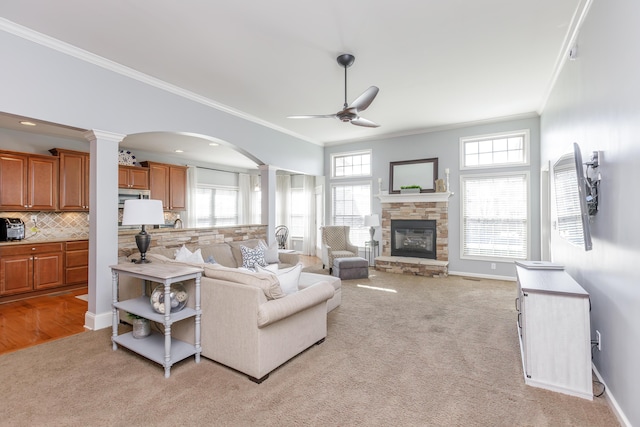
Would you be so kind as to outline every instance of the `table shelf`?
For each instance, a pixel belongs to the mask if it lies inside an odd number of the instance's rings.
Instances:
[[[200,300],[200,282],[203,269],[195,267],[175,265],[155,264],[120,264],[111,266],[112,274],[112,324],[112,344],[114,352],[119,344],[163,366],[166,378],[170,377],[170,369],[173,364],[195,354],[195,361],[199,364],[201,351],[200,340],[200,319],[201,315]],[[164,287],[167,300],[171,284],[181,281],[195,279],[195,308],[185,307],[177,312],[170,312],[166,314],[157,313],[152,307],[148,296],[143,296],[118,302],[119,275],[128,275],[143,280],[161,283]],[[119,309],[163,325],[165,333],[153,332],[148,336],[143,338],[134,338],[132,331],[118,336]],[[171,327],[173,323],[193,317],[195,324],[195,339],[193,345],[171,337]]]

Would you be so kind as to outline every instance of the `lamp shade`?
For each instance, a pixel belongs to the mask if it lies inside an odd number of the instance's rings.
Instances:
[[[125,201],[123,213],[122,225],[149,225],[164,224],[164,218],[162,201],[153,199],[133,199]]]
[[[379,215],[377,214],[374,214],[370,215],[366,215],[364,218],[364,224],[365,226],[374,227],[380,226],[380,222]]]

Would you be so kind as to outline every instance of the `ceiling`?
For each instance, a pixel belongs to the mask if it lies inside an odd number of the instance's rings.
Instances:
[[[567,50],[583,0],[393,0],[323,0],[218,1],[114,0],[107,2],[31,0],[11,1],[1,0],[3,18],[207,98],[237,114],[316,144],[325,145],[410,134],[503,118],[539,114]],[[374,102],[360,115],[381,125],[377,128],[359,127],[333,119],[288,120],[290,114],[332,114],[341,110],[344,102],[344,70],[335,60],[342,52],[356,55],[355,63],[348,70],[348,103],[373,84],[381,89]]]

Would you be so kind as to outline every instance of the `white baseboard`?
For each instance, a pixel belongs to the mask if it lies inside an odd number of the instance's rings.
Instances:
[[[470,277],[484,279],[511,281],[515,282],[517,278],[509,276],[490,275],[473,273],[451,271],[451,270],[447,273],[450,275]]]
[[[91,330],[95,330],[107,328],[112,326],[112,312],[108,312],[97,314],[87,311],[85,314],[85,323],[84,328]]]
[[[620,422],[623,426],[632,427],[631,422],[627,418],[622,410],[618,404],[615,398],[610,391],[610,390],[594,364],[592,362],[592,368],[598,379],[604,386],[606,391],[604,396],[609,404],[609,405]]]

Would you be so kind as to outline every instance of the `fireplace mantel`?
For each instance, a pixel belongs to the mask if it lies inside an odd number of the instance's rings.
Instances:
[[[375,196],[380,199],[381,203],[404,203],[427,202],[447,202],[448,200],[454,193],[450,192],[416,193],[417,194],[389,194],[385,191]]]

